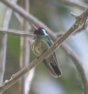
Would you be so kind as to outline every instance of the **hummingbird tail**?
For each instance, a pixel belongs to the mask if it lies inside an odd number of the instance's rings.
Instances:
[[[45,65],[50,73],[50,74],[56,78],[60,77],[61,76],[61,72],[59,66],[58,68],[58,64],[55,53],[54,54],[48,57],[48,58],[43,61]]]

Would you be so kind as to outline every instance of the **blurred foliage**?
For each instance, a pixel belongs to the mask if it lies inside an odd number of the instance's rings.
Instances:
[[[65,6],[58,1],[60,0],[30,0],[30,12],[35,16],[42,21],[54,31],[58,31],[56,32],[63,31],[63,32],[65,31],[69,28],[73,21],[73,20],[70,15],[70,9]],[[60,66],[62,71],[62,75],[61,78],[57,79],[52,78],[48,73],[46,69],[43,65],[43,64],[38,65],[36,69],[35,76],[33,82],[31,89],[31,93],[29,94],[39,94],[34,92],[33,86],[36,84],[34,82],[39,80],[36,80],[41,77],[48,76],[55,81],[57,81],[58,85],[61,85],[63,89],[66,92],[63,94],[82,94],[82,85],[80,77],[73,63],[71,62],[73,62],[61,48],[59,49],[58,49],[56,53],[57,53],[58,62],[60,62]],[[9,79],[11,75],[19,70],[19,64],[20,46],[20,38],[17,36],[13,35],[9,35],[8,38],[7,58],[6,63],[6,68],[5,79]],[[10,24],[10,28],[15,29],[21,29],[21,26],[16,18],[13,13]],[[5,94],[19,94],[18,89],[18,84],[16,84],[5,92]],[[6,9],[0,2],[0,26],[2,26],[3,20],[3,18],[5,14]],[[31,62],[35,57],[31,50]],[[0,33],[0,42],[3,35],[4,34]],[[21,6],[21,0],[19,0],[18,4],[19,3]],[[66,22],[67,26],[66,28],[65,24]],[[47,87],[47,82],[46,85]],[[69,24],[70,22],[70,26]]]

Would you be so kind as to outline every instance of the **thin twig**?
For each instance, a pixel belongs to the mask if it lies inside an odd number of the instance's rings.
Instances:
[[[29,60],[30,56],[30,48],[29,41],[29,37],[21,37],[20,42],[20,68],[24,68],[23,67],[28,65],[30,63],[32,62],[28,62],[31,60]],[[25,75],[21,78],[20,87],[20,93],[23,94],[29,94],[29,92],[31,85],[30,87],[33,77],[34,73],[34,69],[32,69],[32,70],[26,73],[26,75]],[[29,28],[30,26],[27,21],[23,18],[22,29],[24,32],[24,33],[29,32],[31,31],[29,31],[30,29]],[[29,0],[24,0],[20,1],[22,2],[22,7],[28,12],[29,12],[29,8],[30,4]]]
[[[27,33],[26,30],[24,34],[24,31],[17,30],[9,29],[6,30],[2,28],[0,28],[0,32],[4,34],[6,33],[7,34],[16,35],[17,36],[21,36],[33,38],[35,37],[35,35],[31,33]]]
[[[25,93],[23,94],[29,94],[31,87],[32,82],[35,72],[35,68],[31,69],[33,70],[27,72],[25,79],[25,87],[24,87],[25,89]],[[29,65],[30,62],[31,64],[30,59],[30,54],[31,44],[29,44],[29,38],[30,37],[26,38],[26,50],[27,48],[26,52],[26,56],[25,60],[26,58],[25,66]],[[27,30],[28,31],[29,29],[29,34],[31,30],[31,26],[24,18],[24,30],[26,31]],[[30,0],[25,0],[25,9],[29,14],[30,12]],[[32,41],[31,40],[31,42],[32,42]]]
[[[50,35],[53,36],[53,34]],[[54,39],[56,38],[54,37],[53,37]],[[35,20],[34,22],[36,22]],[[41,24],[40,26],[42,26]],[[26,19],[26,16],[25,17]]]
[[[82,63],[78,57],[74,52],[68,45],[64,44],[63,43],[62,47],[65,52],[71,57],[74,62],[73,62],[76,67],[77,70],[81,78],[84,91],[84,94],[88,94],[88,88],[87,90],[88,86],[88,83],[84,70],[82,66]]]
[[[51,37],[53,38],[51,39],[55,39],[55,35],[54,32],[43,23],[40,21],[35,17],[31,14],[30,14],[26,11],[20,7],[16,4],[14,4],[10,2],[7,0],[1,0],[2,2],[12,9],[16,12],[18,13],[28,21],[29,23],[33,24],[37,24],[42,27],[46,29]],[[64,0],[61,2],[64,2],[67,3],[65,2],[69,3],[71,1],[64,1]],[[83,9],[85,9],[84,7]],[[72,3],[73,5],[73,2]]]
[[[19,62],[20,68],[21,70],[24,66],[28,66],[26,65],[29,61],[29,52],[28,45],[29,47],[28,42],[28,37],[25,37],[21,36],[20,39],[20,59],[19,57],[20,61]],[[26,75],[25,75],[22,77],[21,78],[19,82],[20,94],[25,94],[25,87]],[[23,31],[26,32],[24,31],[29,29],[27,27],[26,25],[27,25],[25,20],[23,17],[22,20],[21,26]],[[25,4],[26,0],[21,0],[21,7],[25,9]],[[26,29],[26,28],[27,28],[28,29]],[[27,32],[28,32],[29,31],[27,31]],[[28,50],[28,51],[27,52],[27,50]]]
[[[87,19],[88,14],[88,10],[87,10],[83,13],[81,13],[83,14],[79,16],[79,17],[70,29],[64,34],[62,34],[64,35],[59,38],[57,38],[57,39],[54,43],[51,48],[50,48],[38,58],[36,59],[27,66],[23,68],[18,72],[12,76],[12,78],[3,84],[0,88],[0,92],[4,92],[6,90],[15,83],[16,83],[18,79],[24,75],[25,73],[29,71],[37,65],[41,63],[40,62],[44,61],[42,60],[48,57],[46,56],[48,56],[54,52],[57,47],[60,47],[63,42],[70,36],[71,36],[72,33],[76,32],[76,31],[80,26],[81,24],[82,26],[83,22],[84,24]]]
[[[16,12],[18,13],[23,17],[30,23],[33,24],[37,24],[42,27],[46,28],[46,29],[50,35],[51,36],[53,37],[51,38],[55,37],[54,33],[50,31],[53,31],[51,30],[45,25],[35,17],[27,12],[22,8],[20,7],[16,4],[14,4],[10,2],[7,0],[1,0],[2,4],[3,3],[12,9]]]
[[[20,23],[21,25],[22,23],[22,18],[18,13],[14,12],[13,13],[16,18]]]
[[[72,0],[63,0],[59,1],[66,5],[73,7],[79,8],[79,9],[83,10],[88,8],[88,4],[87,4],[81,1],[77,2],[76,2]]]
[[[1,68],[0,66],[0,72],[2,72],[0,75],[0,86],[3,82],[3,81],[5,70],[6,60],[6,56],[7,42],[7,37],[8,37],[6,33],[5,35],[3,35],[1,43],[0,56],[0,64]],[[3,25],[2,25],[4,30],[7,30],[9,28],[10,18],[11,20],[12,10],[8,8],[7,7],[3,21]],[[10,2],[16,3],[17,1],[18,0],[13,0]],[[2,93],[1,91],[0,94]],[[8,18],[8,19],[7,20],[7,18]]]

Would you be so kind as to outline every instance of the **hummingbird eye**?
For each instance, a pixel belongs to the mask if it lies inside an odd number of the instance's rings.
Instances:
[[[34,34],[39,35],[49,36],[48,35],[48,34],[46,30],[44,28],[40,27],[36,30],[35,30]]]

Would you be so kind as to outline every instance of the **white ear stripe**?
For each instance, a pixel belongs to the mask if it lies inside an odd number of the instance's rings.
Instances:
[[[48,36],[48,35],[45,29],[43,29],[44,34],[47,36]]]

